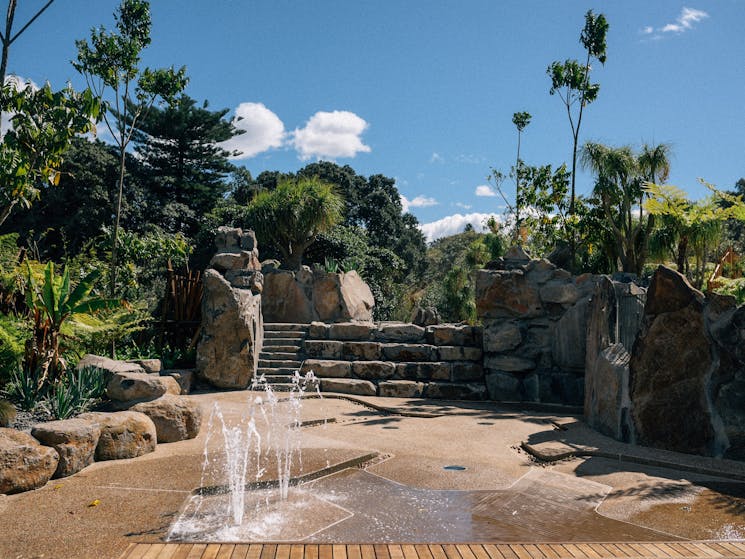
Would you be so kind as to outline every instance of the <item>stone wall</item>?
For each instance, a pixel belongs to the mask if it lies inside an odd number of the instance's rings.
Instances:
[[[355,271],[343,273],[330,273],[304,266],[298,271],[281,270],[273,266],[264,266],[264,284],[262,307],[264,319],[269,323],[300,323],[307,324],[314,321],[331,322],[362,321],[371,321],[374,299],[370,288]]]
[[[447,324],[424,327],[402,323],[350,323],[328,324],[313,322],[303,345],[308,358],[303,362],[301,372],[313,371],[320,380],[322,390],[374,396],[481,400],[487,398],[482,365],[481,328],[472,326]]]
[[[256,241],[253,231],[244,232],[240,229],[219,227],[215,240],[217,251],[204,274],[204,291],[202,303],[202,319],[200,339],[197,348],[196,364],[198,375],[218,388],[247,388],[256,372],[263,341],[263,321],[261,307],[263,280]]]
[[[583,401],[585,354],[587,327],[587,311],[594,288],[600,277],[587,274],[577,277],[545,260],[530,260],[522,251],[514,251],[509,257],[492,263],[491,269],[478,270],[476,280],[476,297],[477,313],[483,324],[483,341],[485,381],[491,400],[542,402],[581,405]]]

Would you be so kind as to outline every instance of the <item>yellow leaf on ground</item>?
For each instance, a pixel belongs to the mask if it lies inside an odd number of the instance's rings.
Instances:
[[[100,504],[100,500],[98,499],[96,499],[89,503],[88,507],[94,507],[99,505]]]

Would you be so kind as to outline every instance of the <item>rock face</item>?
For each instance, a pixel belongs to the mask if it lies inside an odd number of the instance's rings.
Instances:
[[[744,310],[735,308],[733,301],[718,297],[706,299],[702,293],[692,287],[681,274],[661,266],[656,271],[648,291],[644,319],[630,360],[632,412],[638,443],[682,452],[716,456],[740,456],[745,454],[742,428],[745,424],[745,407],[731,395],[742,392],[745,381],[742,341],[745,337]]]
[[[56,470],[59,459],[57,452],[53,448],[41,445],[35,438],[28,434],[14,429],[0,428],[0,494],[11,494],[26,491],[40,487],[47,483]]]
[[[69,476],[78,472],[93,462],[96,448],[98,443],[101,431],[100,427],[92,421],[75,418],[65,420],[53,421],[35,425],[30,434],[46,446],[53,447],[59,456],[59,461],[53,477],[57,478]]]
[[[78,419],[94,422],[100,427],[101,433],[95,452],[95,457],[97,461],[134,458],[150,452],[154,451],[157,443],[157,435],[155,426],[150,418],[145,414],[133,411],[122,411],[114,413],[88,413],[80,415]]]
[[[110,399],[119,402],[126,402],[128,406],[141,402],[153,400],[167,394],[180,394],[181,388],[176,379],[170,376],[157,376],[152,374],[123,372],[124,373],[115,373],[107,384],[106,393]]]
[[[263,322],[261,306],[263,282],[255,237],[252,231],[244,232],[242,230],[220,227],[216,239],[217,251],[204,275],[204,294],[202,304],[202,318],[201,335],[197,350],[197,371],[200,376],[219,388],[246,388],[255,374],[258,366],[258,358],[263,342]]]
[[[133,362],[120,361],[101,356],[91,354],[87,354],[77,363],[77,369],[81,369],[85,367],[93,367],[101,370],[108,380],[116,373],[146,373],[145,369],[140,364]]]
[[[271,322],[309,323],[315,321],[330,323],[335,322],[356,321],[371,322],[374,299],[369,287],[355,271],[343,273],[330,273],[320,270],[312,270],[304,265],[299,271],[292,271],[268,268],[264,281],[264,290],[262,302],[262,309],[265,320]]]
[[[480,270],[476,278],[476,303],[478,316],[483,321],[483,359],[486,385],[490,399],[509,401],[531,401],[579,405],[583,399],[583,380],[588,308],[593,289],[599,277],[590,275],[575,277],[546,260],[531,260],[520,248],[514,248],[505,257],[489,264],[490,269]]]
[[[630,414],[629,367],[630,355],[644,315],[646,289],[633,284],[614,281],[603,275],[596,285],[588,313],[585,366],[585,388],[584,409],[585,419],[590,426],[609,436],[625,442],[634,442],[635,433]]]
[[[202,419],[201,409],[195,401],[187,397],[177,396],[165,396],[155,400],[138,404],[132,408],[132,411],[143,413],[151,419],[155,426],[158,443],[169,443],[194,438],[198,435]]]

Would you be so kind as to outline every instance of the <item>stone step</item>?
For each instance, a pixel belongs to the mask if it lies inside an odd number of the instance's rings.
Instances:
[[[258,365],[261,368],[292,368],[296,369],[301,366],[302,362],[298,360],[281,360],[261,359],[260,357]]]
[[[264,329],[264,339],[279,339],[296,341],[304,339],[306,335],[304,332],[296,331],[274,331]]]
[[[294,376],[294,372],[286,374],[276,374],[276,369],[271,369],[271,374],[265,373],[264,372],[263,377],[268,383],[272,385],[279,383],[291,384]],[[258,374],[256,378],[260,378],[262,374]]]
[[[299,369],[296,367],[258,367],[257,372],[257,376],[263,375],[267,376],[278,375],[293,375]]]
[[[299,353],[303,351],[302,345],[298,344],[294,345],[290,344],[267,344],[266,341],[277,341],[275,340],[266,340],[264,344],[264,351],[275,352]]]
[[[267,375],[266,379],[271,388],[275,392],[288,392],[292,390],[295,385],[292,381],[292,377],[276,376],[268,377]],[[305,393],[314,393],[320,388],[320,380],[316,379],[315,381],[310,382],[305,385]],[[263,386],[258,386],[253,390],[263,391]]]
[[[261,351],[259,356],[260,360],[297,360],[301,359],[299,352],[293,351],[294,352],[269,351]]]
[[[295,323],[264,323],[264,331],[280,331],[307,332],[309,328],[309,324]]]

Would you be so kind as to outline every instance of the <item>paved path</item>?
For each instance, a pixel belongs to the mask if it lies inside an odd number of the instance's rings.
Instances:
[[[120,559],[459,559],[556,559],[655,558],[745,558],[745,542],[725,542],[689,541],[687,542],[547,543],[522,544],[518,543],[504,544],[375,544],[323,544],[319,545],[299,544],[193,544],[189,543],[173,544],[131,544]]]

